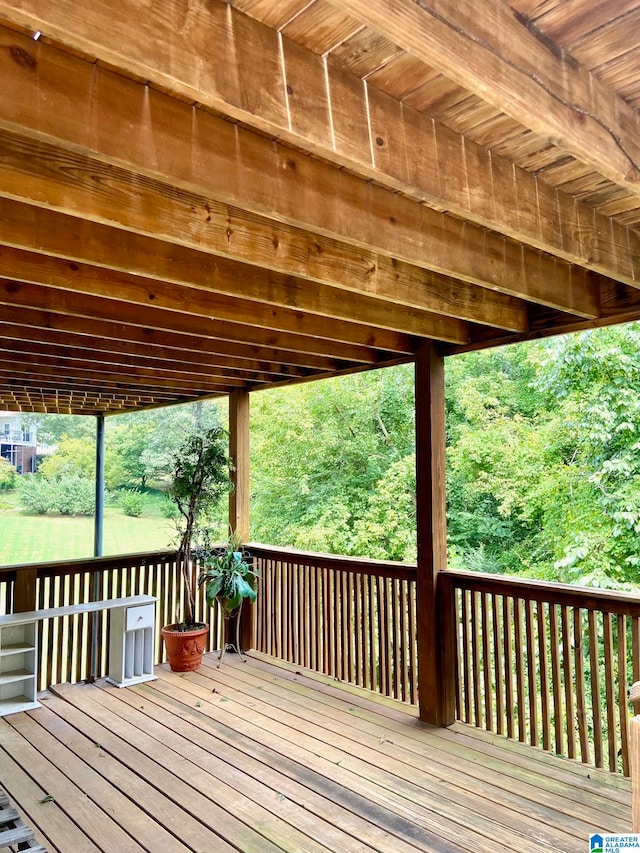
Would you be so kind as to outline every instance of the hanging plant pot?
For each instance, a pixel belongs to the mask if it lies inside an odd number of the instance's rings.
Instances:
[[[164,642],[171,670],[175,672],[186,672],[196,670],[201,664],[209,629],[209,625],[204,623],[200,626],[186,631],[180,631],[177,623],[162,628],[161,632]]]

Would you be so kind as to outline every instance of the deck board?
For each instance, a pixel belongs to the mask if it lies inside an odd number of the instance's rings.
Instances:
[[[42,708],[0,719],[0,775],[10,798],[43,843],[52,851],[196,851],[203,853],[298,851],[302,853],[414,853],[420,851],[487,853],[498,850],[526,853],[534,847],[564,853],[586,850],[589,832],[630,832],[631,824],[629,781],[459,724],[445,731],[421,725],[413,708],[255,654],[244,663],[229,654],[219,668],[215,656],[207,656],[199,672],[181,675],[159,666],[158,680],[122,690],[101,681],[94,685],[60,685],[48,694]]]

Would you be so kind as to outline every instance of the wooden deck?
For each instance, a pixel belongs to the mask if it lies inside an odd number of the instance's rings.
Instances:
[[[413,853],[417,851],[527,851],[538,849],[568,853],[586,850],[589,831],[630,832],[630,787],[627,781],[461,725],[443,731],[420,725],[412,709],[337,682],[284,667],[256,654],[245,663],[228,654],[219,669],[215,656],[207,656],[199,672],[179,676],[160,666],[157,681],[121,690],[107,684],[60,686],[43,697],[43,708],[0,719],[0,777],[10,799],[49,851],[104,851],[108,853],[166,853],[248,851],[318,853]]]

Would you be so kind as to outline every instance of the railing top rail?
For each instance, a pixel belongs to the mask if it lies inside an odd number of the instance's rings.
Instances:
[[[37,577],[44,577],[79,573],[85,571],[103,571],[128,565],[142,565],[175,558],[175,550],[167,549],[158,551],[148,551],[130,554],[111,555],[102,557],[91,557],[50,562],[43,562],[27,564],[0,566],[0,579],[10,579],[16,577],[19,573],[36,570]]]
[[[414,564],[395,561],[373,560],[368,558],[306,552],[291,548],[266,545],[252,542],[245,545],[246,549],[251,555],[262,558],[290,563],[295,565],[339,570],[356,574],[365,574],[402,580],[415,580],[417,570]]]
[[[459,570],[449,570],[441,573],[439,578],[459,589],[465,589],[555,604],[580,607],[585,609],[619,613],[630,615],[640,615],[640,593],[611,590],[604,590],[588,587],[509,576]]]

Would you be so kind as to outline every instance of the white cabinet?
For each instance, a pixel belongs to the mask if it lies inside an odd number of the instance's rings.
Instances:
[[[109,674],[107,680],[120,687],[131,685],[154,679],[153,664],[155,609],[155,603],[112,609],[109,636]]]
[[[11,623],[0,626],[0,716],[23,710],[39,707],[36,697],[37,646],[36,637],[36,621],[21,621],[15,618]]]

